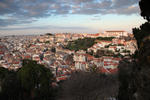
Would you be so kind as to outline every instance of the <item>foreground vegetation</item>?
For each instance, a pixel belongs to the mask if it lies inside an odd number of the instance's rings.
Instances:
[[[71,77],[68,80],[59,82],[57,86],[53,87],[51,82],[54,82],[54,78],[50,70],[46,68],[42,65],[38,64],[34,61],[28,60],[23,60],[23,64],[22,62],[23,67],[16,71],[9,71],[9,70],[2,67],[0,67],[0,100],[61,100],[92,100],[103,99],[116,98],[118,93],[118,86],[117,74],[111,75],[107,75],[98,73],[96,70],[92,70],[89,72],[78,72],[72,73]]]
[[[0,67],[0,100],[47,100],[54,99],[54,89],[53,89],[51,84],[53,81],[53,75],[50,70],[46,68],[42,65],[37,64],[35,61],[28,60],[24,60],[23,63],[23,67],[17,71],[10,71],[7,69]]]
[[[117,76],[117,74],[112,75],[108,75],[92,72],[86,73],[88,72],[76,72],[78,73],[73,73],[69,79],[65,81],[61,84],[61,91],[60,89],[58,100],[91,100],[106,100],[113,99],[117,98],[119,87]]]
[[[138,47],[138,49],[135,54],[132,62],[125,60],[120,63],[119,69],[119,76],[120,86],[118,98],[120,100],[150,100],[150,94],[149,96],[150,90],[150,74],[149,76],[150,70],[150,50],[149,52],[150,46],[150,11],[149,0],[141,0],[139,3],[141,11],[141,16],[144,16],[142,17],[148,21],[146,22],[139,27],[141,28],[134,28],[133,31],[134,36],[137,41]]]

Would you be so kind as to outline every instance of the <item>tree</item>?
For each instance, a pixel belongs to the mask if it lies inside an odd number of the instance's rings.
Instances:
[[[12,71],[10,71],[7,69],[0,67],[0,99],[9,100],[19,100],[21,88],[18,79],[17,81],[16,72]]]
[[[2,67],[0,67],[0,87],[2,86],[4,79],[9,72],[8,69],[6,69]],[[0,89],[0,90],[1,90],[2,89]]]
[[[51,52],[56,53],[56,49],[57,48],[53,47],[51,48]]]
[[[121,61],[118,67],[119,69],[119,76],[118,74],[119,82],[119,86],[120,84],[119,89],[118,99],[121,100],[135,100],[135,98],[136,98],[134,94],[136,93],[136,88],[135,84],[138,83],[138,80],[135,79],[135,73],[132,71],[136,68],[137,68],[136,62],[132,61],[134,62],[130,62],[126,59],[122,60],[124,61]]]
[[[53,36],[53,34],[51,33],[46,33],[45,35]]]
[[[23,63],[23,67],[18,71],[17,76],[20,81],[22,87],[25,95],[26,95],[30,98],[24,98],[27,99],[31,99],[46,100],[51,98],[52,96],[52,88],[51,84],[52,82],[53,76],[50,70],[46,68],[42,65],[38,64],[34,61],[28,60],[24,60]]]
[[[104,56],[113,56],[114,55],[113,51],[109,50],[102,50],[104,49],[100,50],[101,49],[97,50],[96,54],[95,55],[96,58]]]
[[[0,99],[2,97],[3,87],[2,87],[5,82],[5,78],[9,72],[8,70],[2,67],[0,67]]]
[[[97,65],[92,64],[90,65],[89,66],[89,67],[87,71],[93,73],[100,73],[100,71],[99,67],[95,66]]]
[[[145,17],[143,18],[146,19],[149,21],[150,21],[150,9],[149,0],[141,0],[139,3],[141,11],[141,16]]]
[[[142,43],[145,37],[146,40],[146,36],[147,38],[150,34],[150,23],[147,22],[143,24],[139,27],[141,28],[134,28],[133,31],[134,36],[137,41],[138,46],[139,50],[141,45],[142,47]]]

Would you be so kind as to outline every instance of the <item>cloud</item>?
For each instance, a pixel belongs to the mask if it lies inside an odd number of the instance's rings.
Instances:
[[[71,13],[74,14],[82,14],[89,15],[93,14],[97,14],[101,11],[98,9],[86,8],[82,8],[84,9],[75,10]]]
[[[120,8],[130,6],[135,4],[140,0],[112,0],[113,2],[114,9],[115,8]]]
[[[0,0],[0,27],[2,27],[15,24],[32,23],[32,22],[37,20],[40,18],[49,17],[47,16],[56,15],[61,15],[80,14],[85,15],[104,14],[122,14],[126,15],[138,13],[139,9],[137,5],[137,4],[139,0]],[[8,16],[15,19],[9,19],[7,18]]]
[[[37,20],[33,19],[28,19],[24,20],[24,18],[11,18],[7,16],[7,18],[1,18],[0,21],[0,26],[1,28],[5,27],[9,25],[10,26],[16,24],[21,24],[24,23],[22,24],[31,23]]]
[[[15,13],[19,8],[19,6],[17,5],[15,0],[1,0],[0,3],[0,15],[9,14]]]
[[[130,15],[131,14],[140,12],[139,8],[136,6],[130,6],[125,9],[124,8],[116,9],[116,13],[121,14],[125,14]]]
[[[90,29],[88,27],[84,27],[72,26],[68,27],[62,26],[56,26],[50,25],[47,25],[43,26],[30,26],[32,27],[27,26],[23,26],[18,28],[19,27],[13,28],[0,28],[0,30],[24,30],[37,29],[43,30],[48,29],[61,29],[70,30],[74,29],[72,30],[79,29],[79,30]]]

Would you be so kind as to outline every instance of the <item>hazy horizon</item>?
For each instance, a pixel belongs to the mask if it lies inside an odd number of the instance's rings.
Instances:
[[[52,33],[63,33],[67,32],[74,33],[97,33],[102,32],[108,30],[123,30],[131,33],[132,32],[132,28],[137,27],[138,27],[143,23],[146,21],[140,16],[140,12],[139,8],[138,3],[139,0],[60,0],[7,0],[1,0],[0,3],[0,35],[4,34],[9,35],[25,35],[30,33],[31,34],[39,34],[51,32]]]

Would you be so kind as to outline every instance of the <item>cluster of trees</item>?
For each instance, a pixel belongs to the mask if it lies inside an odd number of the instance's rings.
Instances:
[[[67,44],[66,49],[75,50],[75,51],[82,50],[87,50],[87,49],[95,44],[95,39],[93,38],[86,38],[82,39],[78,39],[74,41],[71,41]]]
[[[111,56],[116,55],[112,52],[114,51],[108,50],[97,50],[96,54],[93,55],[97,58],[105,56]]]
[[[55,90],[52,86],[53,79],[53,75],[50,70],[46,68],[42,65],[38,64],[34,61],[28,60],[24,60],[22,64],[23,66],[22,68],[16,71],[9,71],[9,70],[2,67],[0,67],[0,99],[3,100],[48,100],[52,99],[54,100]]]
[[[53,34],[51,33],[46,33],[45,35],[53,36]]]
[[[114,37],[97,37],[96,40],[103,40],[108,41],[112,41],[112,39],[116,38]]]
[[[95,44],[97,40],[99,41],[103,40],[108,41],[113,41],[111,40],[115,37],[100,37],[96,38],[87,38],[79,39],[72,41],[71,41],[67,44],[66,49],[75,50],[75,51],[82,50],[86,50],[91,47]]]

